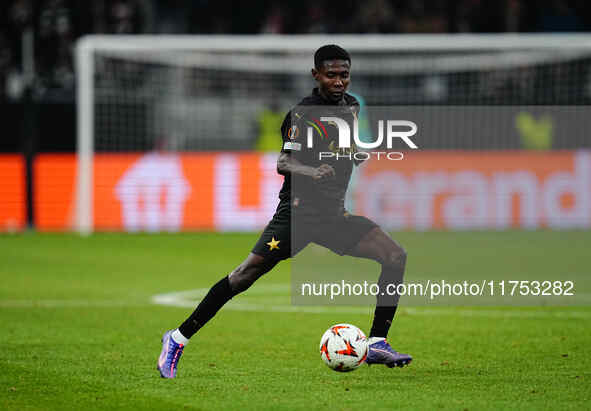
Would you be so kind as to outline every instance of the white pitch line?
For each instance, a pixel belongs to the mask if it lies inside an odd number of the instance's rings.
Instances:
[[[252,312],[273,312],[323,314],[327,313],[368,315],[372,313],[374,307],[337,305],[327,306],[293,305],[289,296],[290,284],[261,284],[249,290],[244,294],[229,302],[224,308],[228,310]],[[172,292],[155,295],[149,301],[109,300],[90,300],[44,299],[40,300],[28,299],[0,300],[0,308],[41,308],[110,307],[138,307],[150,304],[188,308],[194,308],[210,289],[207,288]],[[471,309],[466,307],[458,308],[441,306],[433,307],[406,306],[402,305],[399,312],[403,315],[418,316],[447,316],[511,318],[591,318],[591,310],[560,310],[554,309],[547,312],[540,307],[534,310],[523,307],[508,307],[500,309],[492,308],[488,309],[484,307]]]
[[[333,305],[329,306],[292,305],[289,295],[290,284],[278,284],[276,285],[260,285],[248,291],[243,297],[239,296],[225,305],[223,309],[238,311],[272,312],[321,313],[371,314],[373,307]],[[534,311],[517,307],[509,307],[501,309],[480,309],[437,307],[401,307],[400,313],[404,315],[419,316],[451,316],[474,317],[523,318],[546,318],[550,317],[569,318],[591,318],[591,311],[585,311],[557,310],[545,311],[538,309]],[[189,308],[194,308],[207,293],[209,288],[172,292],[156,295],[151,298],[152,303],[160,305]],[[277,297],[285,297],[285,303],[276,304]]]
[[[45,300],[0,300],[0,307],[5,308],[37,308],[72,307],[123,307],[142,306],[149,305],[149,303],[141,302],[132,302],[120,300],[64,300],[49,299]]]

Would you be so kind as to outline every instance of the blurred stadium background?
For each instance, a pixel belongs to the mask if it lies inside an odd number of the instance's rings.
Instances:
[[[350,205],[358,212],[370,214],[389,229],[590,227],[588,183],[589,157],[584,151],[591,143],[579,125],[586,117],[585,107],[591,100],[591,44],[583,32],[591,27],[590,5],[583,1],[426,2],[373,0],[361,7],[358,2],[345,1],[334,11],[327,2],[255,2],[247,7],[241,2],[181,1],[173,8],[162,1],[129,0],[81,2],[60,0],[4,2],[0,35],[0,100],[5,127],[0,145],[2,164],[0,231],[18,231],[28,227],[44,230],[94,230],[167,231],[188,230],[257,231],[273,212],[275,193],[282,179],[274,174],[274,161],[279,145],[277,129],[285,112],[311,89],[311,54],[320,43],[337,42],[350,49],[354,57],[352,90],[368,106],[522,107],[501,118],[493,108],[476,121],[459,108],[453,116],[428,117],[442,132],[423,133],[419,138],[423,158],[398,170],[362,169],[352,186]],[[431,215],[412,216],[395,197],[418,198],[418,191],[386,192],[367,205],[367,182],[389,177],[417,186],[417,174],[446,172],[449,180],[434,194]],[[469,204],[452,204],[445,199],[462,194],[453,177],[472,172],[480,175],[489,189],[479,201],[498,205],[479,211]],[[511,177],[521,172],[529,173],[526,178],[500,188],[495,179],[501,172]],[[552,189],[548,181],[566,175],[572,178]],[[459,133],[450,132],[450,128],[464,127]]]

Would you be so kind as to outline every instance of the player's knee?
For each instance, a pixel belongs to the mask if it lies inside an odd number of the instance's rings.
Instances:
[[[242,264],[230,273],[229,280],[232,291],[236,294],[240,293],[244,291],[250,287],[256,280],[255,273],[247,264]]]
[[[245,262],[236,268],[229,276],[229,280],[232,291],[236,294],[240,293],[246,290],[259,278],[267,271],[264,264],[260,264]]]
[[[404,269],[406,262],[407,258],[407,254],[405,249],[401,247],[397,246],[390,249],[386,252],[386,255],[382,264],[393,268],[400,269]]]

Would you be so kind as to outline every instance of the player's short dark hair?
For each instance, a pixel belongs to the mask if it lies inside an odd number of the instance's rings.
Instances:
[[[337,45],[332,44],[330,45],[325,45],[321,47],[315,52],[314,57],[314,63],[316,69],[320,69],[325,61],[330,60],[345,60],[351,62],[351,59],[349,54],[346,50],[341,47]]]

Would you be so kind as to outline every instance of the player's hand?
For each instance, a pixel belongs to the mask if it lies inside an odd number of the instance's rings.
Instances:
[[[330,177],[334,177],[335,175],[335,171],[333,167],[327,164],[322,164],[314,170],[313,179],[316,180],[321,180]]]

